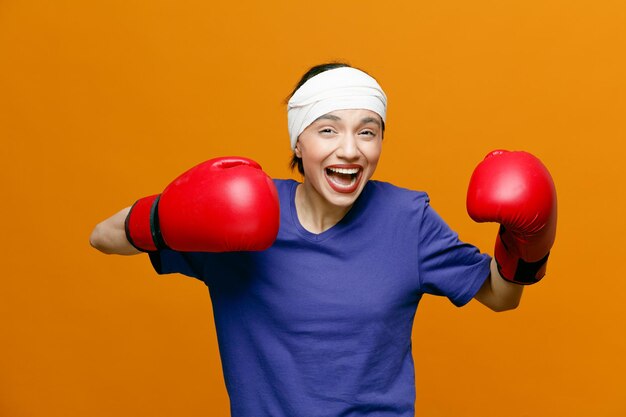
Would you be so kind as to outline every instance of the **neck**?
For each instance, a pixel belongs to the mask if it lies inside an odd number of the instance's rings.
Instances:
[[[319,234],[329,229],[339,222],[346,214],[352,206],[343,207],[331,205],[325,200],[311,187],[307,185],[306,181],[299,185],[296,190],[295,202],[298,219],[303,227],[310,232]]]

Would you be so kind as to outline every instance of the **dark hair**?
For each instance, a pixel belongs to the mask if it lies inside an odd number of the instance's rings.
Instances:
[[[332,62],[330,63],[321,64],[310,68],[302,77],[293,90],[289,95],[286,100],[287,103],[289,100],[302,85],[311,78],[323,72],[334,69],[344,67],[351,67],[347,63],[339,62]],[[296,156],[295,150],[289,165],[292,171],[296,166],[300,174],[304,176],[304,170],[303,166],[302,159]]]

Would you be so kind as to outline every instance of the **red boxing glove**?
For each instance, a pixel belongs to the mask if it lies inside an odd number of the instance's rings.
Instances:
[[[140,199],[132,207],[126,219],[126,234],[129,242],[139,250],[148,252],[167,248],[179,251],[218,252],[265,250],[271,246],[276,238],[279,226],[279,208],[278,195],[273,182],[262,170],[259,164],[247,158],[235,157],[213,159],[200,164],[185,172],[168,185],[161,195],[154,195]]]
[[[555,240],[557,216],[557,204],[555,187],[548,169],[534,156],[525,152],[513,152],[497,150],[488,154],[485,158],[475,169],[469,184],[467,198],[467,209],[471,218],[478,222],[496,222],[501,224],[495,246],[495,257],[501,277],[519,284],[532,284],[537,282],[545,275],[546,265],[550,250]]]

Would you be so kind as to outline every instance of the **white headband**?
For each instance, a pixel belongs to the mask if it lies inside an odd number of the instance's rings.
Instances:
[[[288,127],[291,143],[291,148],[295,149],[297,140],[302,131],[318,118],[323,115],[336,110],[355,109],[363,109],[370,110],[380,115],[384,123],[386,116],[386,96],[382,89],[375,79],[360,70],[350,67],[341,67],[320,73],[306,81],[293,95],[288,103]]]

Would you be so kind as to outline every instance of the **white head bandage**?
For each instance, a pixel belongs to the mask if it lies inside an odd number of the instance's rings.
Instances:
[[[320,73],[306,81],[293,95],[288,103],[288,126],[292,149],[295,148],[298,137],[302,131],[318,118],[323,115],[336,110],[355,109],[363,109],[370,110],[380,115],[384,123],[386,116],[386,96],[382,89],[375,79],[360,70],[349,67],[341,67]]]

